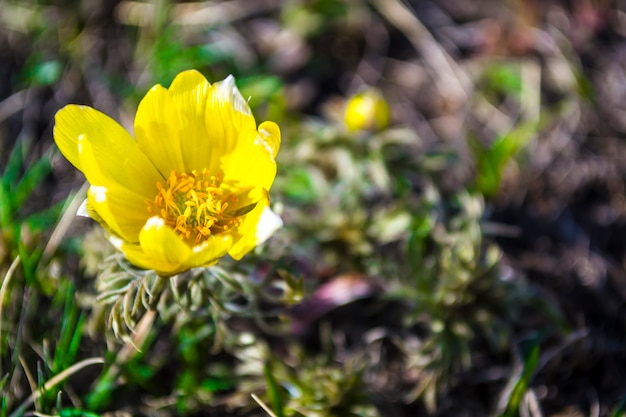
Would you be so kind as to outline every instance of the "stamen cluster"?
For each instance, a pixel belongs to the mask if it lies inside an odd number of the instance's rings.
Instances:
[[[181,238],[198,243],[207,238],[212,234],[224,232],[236,226],[241,221],[238,217],[227,212],[228,207],[232,209],[238,198],[231,192],[221,187],[221,177],[210,174],[207,168],[200,172],[194,170],[190,173],[179,173],[173,170],[165,184],[157,183],[158,193],[153,201],[147,201],[148,209],[151,214],[160,216],[174,231],[178,232]]]

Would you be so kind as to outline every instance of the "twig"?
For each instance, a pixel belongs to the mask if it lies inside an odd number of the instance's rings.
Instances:
[[[24,108],[27,102],[28,90],[23,90],[13,94],[0,102],[0,123],[1,123],[15,113],[16,113]]]
[[[600,405],[598,396],[596,391],[592,388],[591,387],[588,391],[588,395],[590,402],[590,408],[589,417],[599,417],[600,415]]]
[[[30,386],[31,391],[33,391],[37,390],[37,381],[28,367],[27,364],[22,355],[19,355],[19,361],[24,371],[27,380]]]
[[[589,333],[589,329],[581,329],[575,332],[574,332],[567,337],[562,343],[555,347],[543,353],[540,358],[534,373],[536,374],[549,362],[569,346],[586,337]]]
[[[397,27],[407,38],[424,59],[439,90],[444,98],[456,103],[463,103],[469,99],[471,83],[468,77],[433,37],[427,29],[416,16],[411,13],[399,0],[371,0],[374,5],[388,21]]]
[[[3,280],[2,285],[0,288],[0,341],[1,339],[2,328],[3,306],[3,302],[5,297],[5,293],[8,287],[10,281],[16,269],[20,262],[20,256],[18,255],[14,260],[7,271]],[[2,343],[0,343],[0,359],[2,356]],[[0,375],[2,375],[2,366],[0,360]]]
[[[262,400],[260,400],[256,394],[252,393],[251,395],[252,397],[262,409],[272,417],[277,417]]]
[[[85,192],[88,187],[88,183],[85,182],[78,191],[67,206],[61,218],[54,229],[44,249],[40,263],[45,263],[53,255],[76,216],[78,209],[85,198]]]
[[[246,19],[253,15],[270,11],[281,7],[278,0],[268,0],[251,2],[247,0],[232,0],[228,2],[219,2],[201,1],[178,4],[171,4],[172,23],[176,25],[205,27],[215,25],[223,25]],[[151,25],[158,11],[154,3],[128,0],[120,2],[114,12],[117,20],[124,24],[142,27]]]
[[[520,415],[523,417],[544,417],[534,390],[528,390],[524,395],[524,405],[520,407]]]

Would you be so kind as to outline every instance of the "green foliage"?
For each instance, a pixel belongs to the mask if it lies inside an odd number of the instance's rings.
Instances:
[[[457,196],[456,203],[450,210],[442,210],[438,194],[432,189],[425,194],[431,196],[416,214],[407,248],[412,271],[396,291],[396,298],[411,300],[414,307],[406,313],[409,324],[421,323],[429,329],[429,336],[422,341],[420,349],[409,354],[408,362],[415,364],[426,374],[412,391],[411,396],[424,398],[425,404],[430,410],[435,410],[437,393],[441,386],[447,386],[451,377],[458,371],[472,367],[472,342],[479,335],[487,340],[494,349],[505,349],[508,340],[511,324],[519,321],[522,309],[532,301],[532,292],[521,283],[503,281],[498,266],[500,252],[497,247],[485,241],[480,223],[483,212],[483,203],[480,197],[464,193]]]
[[[79,307],[76,302],[74,285],[69,283],[65,292],[63,295],[64,301],[63,317],[61,331],[56,344],[53,358],[51,364],[51,371],[56,374],[76,362],[83,334],[83,328],[85,320],[84,314],[80,312]]]
[[[313,173],[306,169],[294,169],[286,180],[284,188],[285,197],[295,202],[303,205],[308,203],[310,204],[317,201],[317,196],[318,188],[316,187],[312,178]]]
[[[347,12],[348,8],[345,2],[337,0],[316,0],[311,2],[303,2],[297,1],[288,3],[286,7],[282,8],[282,19],[286,27],[290,28],[306,37],[315,36],[341,17],[345,17]]]
[[[518,156],[531,142],[540,130],[541,97],[537,92],[541,78],[537,65],[533,61],[515,60],[506,60],[501,62],[487,62],[478,79],[475,101],[476,105],[475,115],[488,131],[487,135],[496,139],[478,137],[470,127],[467,140],[474,159],[475,171],[474,189],[490,200],[498,194],[503,179],[508,175],[507,168],[513,168],[514,164],[522,162]]]
[[[217,64],[225,63],[232,67],[235,63],[234,57],[230,51],[217,45],[205,44],[190,47],[181,43],[178,39],[178,32],[173,28],[168,28],[161,33],[152,46],[154,50],[152,57],[152,61],[149,67],[153,75],[155,83],[160,83],[164,85],[168,85],[176,74],[184,70],[192,68],[202,69],[210,67]],[[137,93],[141,96],[144,94],[139,92]]]
[[[250,98],[248,102],[257,120],[272,120],[279,124],[286,119],[287,106],[283,82],[277,77],[265,75],[252,75],[250,76],[242,76],[237,79],[237,85],[244,98]]]
[[[63,408],[58,411],[58,416],[61,417],[101,417],[101,415],[81,409],[71,408]]]
[[[41,232],[52,227],[57,220],[62,210],[63,202],[54,205],[35,213],[30,213],[24,208],[35,191],[50,173],[49,155],[45,154],[41,158],[29,163],[24,162],[28,151],[22,141],[18,141],[12,150],[0,181],[0,223],[3,245],[9,257],[20,256],[26,278],[29,282],[33,282],[35,278],[34,274],[44,247],[34,246],[31,242],[35,241]]]
[[[503,96],[512,95],[518,99],[519,99],[523,85],[519,66],[514,64],[505,63],[490,65],[482,75],[481,83],[483,89],[489,93],[503,95]]]
[[[0,189],[1,193],[0,219],[4,227],[8,229],[11,225],[15,227],[16,221],[22,220],[20,214],[20,210],[37,185],[49,174],[50,170],[49,157],[46,155],[36,161],[29,167],[25,170],[24,163],[24,158],[28,151],[24,146],[22,142],[18,141],[11,152],[0,182],[1,187]]]
[[[52,377],[60,373],[75,363],[79,359],[78,354],[83,333],[84,315],[80,313],[79,308],[76,303],[74,286],[70,282],[64,288],[60,288],[56,295],[63,306],[61,320],[60,334],[53,336],[56,341],[53,353],[48,352],[45,344],[44,349],[45,368],[38,367],[38,376],[39,388],[43,390],[43,385]],[[53,409],[53,405],[57,402],[58,387],[52,386],[47,386],[39,400],[41,409]]]
[[[539,354],[540,350],[539,345],[536,341],[532,341],[523,351],[523,363],[520,375],[518,377],[509,395],[505,410],[499,417],[515,417],[520,415],[520,408],[522,405],[522,400],[528,388],[539,362],[540,356]]]
[[[373,417],[380,415],[372,404],[365,378],[365,361],[355,357],[346,358],[345,362],[331,358],[332,349],[313,356],[294,345],[285,345],[290,355],[288,362],[269,354],[258,378],[265,382],[268,400],[273,413],[278,417]],[[252,363],[247,364],[247,369],[253,369],[259,358],[255,357]],[[255,375],[248,375],[249,379]]]
[[[272,406],[272,409],[276,415],[276,417],[285,417],[283,401],[279,385],[276,380],[272,372],[270,363],[266,363],[264,367],[264,373],[267,385],[267,395]]]
[[[537,133],[537,127],[535,122],[527,122],[516,127],[502,136],[498,136],[489,146],[485,146],[475,137],[470,135],[468,140],[476,162],[476,173],[475,186],[477,190],[486,197],[492,197],[496,195],[500,188],[504,171],[508,164],[512,162],[517,154],[522,150]]]
[[[45,60],[38,56],[34,55],[30,57],[30,62],[27,63],[24,70],[23,76],[25,84],[33,86],[50,86],[57,82],[60,78],[63,70],[63,63],[58,60]]]
[[[593,103],[596,98],[596,94],[592,83],[590,79],[580,70],[575,70],[575,76],[577,91],[578,95],[583,99],[589,102]]]

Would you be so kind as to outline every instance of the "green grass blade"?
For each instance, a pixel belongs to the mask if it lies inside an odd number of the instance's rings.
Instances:
[[[49,159],[50,159],[48,154],[44,155],[30,167],[26,171],[23,176],[15,186],[13,200],[14,208],[17,209],[21,208],[33,191],[51,171],[51,165]]]
[[[12,206],[13,208],[12,196],[9,188],[5,185],[3,180],[0,184],[0,228],[4,234],[6,229],[13,223],[13,217],[12,215],[13,211]]]
[[[264,373],[267,384],[268,397],[272,406],[272,408],[277,417],[284,417],[284,413],[282,400],[280,392],[280,388],[272,372],[270,364],[266,363],[264,367]]]
[[[539,341],[532,341],[532,345],[525,356],[522,372],[518,380],[512,390],[505,411],[500,417],[515,417],[519,415],[519,408],[523,397],[526,392],[539,362],[540,356]]]
[[[5,169],[2,176],[2,184],[5,189],[9,189],[18,182],[21,175],[21,171],[23,166],[23,146],[22,142],[18,140],[11,152]]]
[[[8,228],[13,222],[13,213],[16,207],[14,195],[14,188],[20,177],[23,164],[23,145],[19,140],[15,145],[10,153],[8,161],[0,181],[0,226],[4,229]]]
[[[74,286],[70,284],[67,288],[65,296],[65,304],[62,319],[62,323],[61,332],[56,346],[52,363],[52,369],[55,374],[65,368],[74,362],[77,351],[82,335],[82,329],[83,315],[79,315],[79,310],[75,302],[75,291]]]
[[[100,415],[95,413],[79,409],[71,408],[67,408],[59,411],[59,417],[100,417]]]

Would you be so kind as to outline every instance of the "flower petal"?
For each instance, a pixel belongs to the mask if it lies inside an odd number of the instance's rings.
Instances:
[[[175,270],[183,265],[192,254],[191,250],[173,230],[166,225],[164,220],[157,216],[152,216],[145,224],[139,235],[140,245],[147,256],[153,259],[161,260],[172,266],[171,270]]]
[[[108,187],[113,183],[126,188],[147,198],[153,198],[156,192],[156,183],[161,176],[147,157],[139,148],[131,136],[115,121],[104,114],[92,108],[86,106],[68,105],[57,112],[55,119],[54,139],[63,155],[75,166],[82,171],[90,184]]]
[[[231,115],[233,119],[234,125],[236,128],[241,126],[242,123],[247,123],[250,119],[244,116],[252,117],[252,113],[247,102],[242,96],[235,83],[235,79],[231,74],[223,80],[213,84],[213,92],[210,105],[220,108],[226,107],[229,111],[231,107],[235,114]]]
[[[256,235],[257,245],[264,243],[268,239],[278,230],[283,227],[283,222],[281,217],[270,209],[269,207],[265,207],[262,212],[256,227]]]
[[[88,191],[87,210],[89,216],[100,223],[112,233],[120,237],[129,242],[135,243],[139,242],[139,234],[149,214],[143,197],[124,188],[116,187],[109,189],[103,186],[91,186]]]
[[[211,87],[206,105],[205,118],[207,137],[210,143],[211,151],[210,160],[206,161],[204,167],[218,168],[220,158],[233,152],[239,145],[241,132],[256,130],[256,123],[248,105],[241,95],[235,84],[234,78],[230,75],[225,80],[215,83]]]
[[[219,234],[217,235],[212,235],[204,242],[192,248],[193,253],[186,263],[189,268],[203,266],[211,266],[218,262],[218,260],[226,254],[233,244],[233,237],[228,234]]]
[[[266,148],[273,158],[275,158],[277,154],[280,147],[281,141],[281,135],[280,130],[277,124],[273,122],[269,121],[265,121],[259,125],[258,131],[259,135],[258,141]]]
[[[156,259],[150,256],[143,250],[139,244],[130,243],[114,236],[110,236],[109,240],[117,249],[122,251],[129,262],[139,268],[153,270],[159,275],[165,277],[172,276],[184,271],[185,268],[170,263],[161,259]]]
[[[209,166],[212,145],[207,130],[205,115],[208,98],[212,90],[211,85],[200,72],[193,70],[188,70],[177,75],[167,91],[171,99],[175,104],[180,122],[184,130],[180,132],[185,136],[180,138],[181,153],[186,167],[186,173],[195,170],[200,171]]]
[[[274,213],[269,207],[269,199],[265,198],[258,202],[254,210],[248,213],[238,229],[239,238],[228,252],[229,255],[236,260],[240,260],[245,255],[257,246],[265,241],[281,227],[283,223],[279,216]]]
[[[188,134],[193,130],[193,126],[184,126],[180,119],[177,107],[167,90],[160,85],[154,85],[144,97],[140,103],[135,117],[134,128],[136,139],[139,147],[150,159],[164,178],[168,177],[173,169],[179,172],[186,172],[181,151],[182,147],[182,142]]]
[[[276,163],[273,156],[269,151],[265,141],[261,139],[259,133],[255,130],[247,130],[240,133],[236,149],[228,154],[222,155],[219,161],[219,168],[224,176],[224,182],[228,182],[252,187],[259,186],[267,190],[270,189],[276,174]]]

